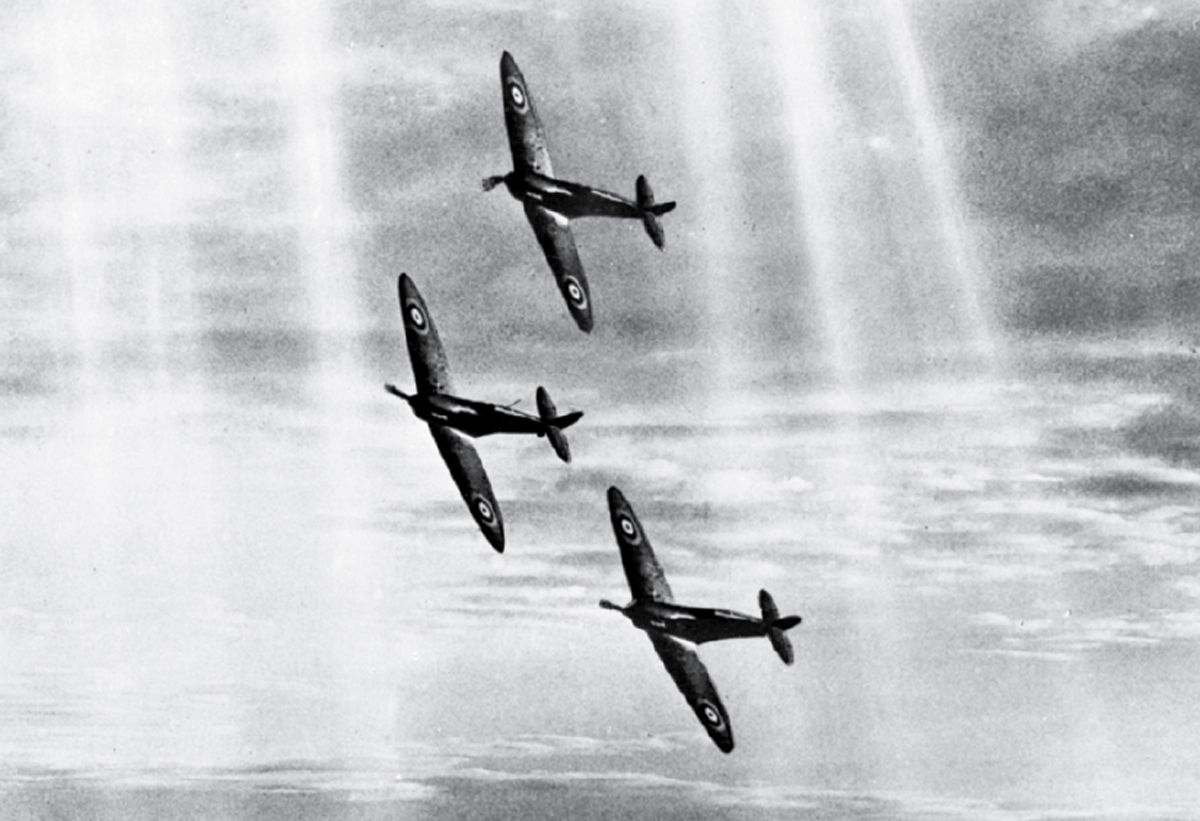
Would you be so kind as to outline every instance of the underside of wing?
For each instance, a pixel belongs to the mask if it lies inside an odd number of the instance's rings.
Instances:
[[[484,468],[476,450],[463,436],[448,428],[438,425],[430,424],[430,429],[439,451],[450,471],[452,477],[478,526],[494,549],[498,552],[504,552],[504,531],[500,510]]]
[[[639,601],[673,602],[673,595],[664,573],[655,556],[652,547],[633,510],[621,492],[615,486],[608,490],[608,500],[613,531],[620,548],[622,562],[633,598]]]
[[[514,169],[518,171],[533,171],[548,177],[554,177],[549,156],[544,130],[523,76],[509,52],[504,52],[501,60],[500,69],[506,126],[514,163]]]
[[[702,661],[694,650],[681,642],[666,635],[651,631],[647,633],[666,669],[717,747],[727,754],[733,750],[734,742],[728,715]]]
[[[526,203],[525,212],[554,275],[569,310],[581,330],[589,333],[593,326],[589,288],[569,225],[569,221],[564,217],[541,206]]]
[[[400,310],[404,324],[408,350],[418,393],[452,393],[446,356],[436,329],[421,294],[407,274],[401,274],[398,285]]]

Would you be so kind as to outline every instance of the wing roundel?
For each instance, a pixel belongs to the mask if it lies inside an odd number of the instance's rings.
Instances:
[[[500,70],[506,126],[515,170],[523,172],[532,171],[547,177],[554,177],[543,127],[523,76],[512,56],[506,50],[501,57]]]
[[[646,631],[656,651],[678,688],[717,747],[727,754],[735,747],[728,714],[704,665],[695,651],[678,640],[654,631]]]
[[[472,516],[492,547],[501,554],[504,549],[504,530],[500,510],[484,468],[476,450],[465,438],[449,428],[430,423],[430,429],[439,451]]]
[[[440,393],[444,394],[452,392],[446,356],[435,326],[420,292],[407,274],[401,274],[398,285],[400,310],[404,324],[407,344],[417,390],[419,394]]]
[[[617,487],[609,487],[608,500],[613,530],[620,549],[622,563],[633,598],[637,601],[673,602],[673,594],[645,533],[632,508]]]

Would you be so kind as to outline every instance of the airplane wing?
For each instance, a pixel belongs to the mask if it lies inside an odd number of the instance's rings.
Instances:
[[[418,393],[452,393],[446,356],[437,332],[421,294],[407,274],[401,274],[398,285],[400,310],[404,324],[408,350]]]
[[[673,595],[664,573],[655,556],[652,548],[632,508],[616,487],[609,487],[608,496],[611,522],[620,550],[622,562],[633,598],[638,601],[651,600],[663,602],[673,602]]]
[[[580,329],[589,333],[593,326],[588,285],[569,225],[569,221],[565,217],[539,205],[526,203],[525,212],[557,281],[568,308]]]
[[[587,277],[583,275],[583,265],[580,261],[580,252],[575,250],[575,236],[571,236],[571,226],[566,217],[541,206],[526,203],[526,214],[541,247],[558,283],[558,287],[575,322],[583,332],[592,332],[592,296],[589,291]]]
[[[531,170],[548,177],[554,177],[549,156],[544,130],[522,74],[510,54],[505,50],[501,60],[500,67],[506,126],[515,170],[522,171]]]
[[[444,426],[430,424],[430,429],[439,451],[450,471],[452,477],[478,526],[494,549],[502,554],[504,547],[504,531],[500,510],[484,468],[475,448],[460,434]]]
[[[729,718],[704,665],[695,651],[678,640],[666,635],[651,631],[646,631],[657,653],[677,686],[717,747],[726,753],[732,752],[734,744]]]

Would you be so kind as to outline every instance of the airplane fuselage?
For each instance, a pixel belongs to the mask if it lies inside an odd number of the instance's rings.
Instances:
[[[619,195],[577,183],[552,178],[530,171],[526,172],[512,171],[502,179],[513,197],[525,203],[539,205],[568,219],[591,216],[600,216],[622,218],[641,218],[642,212],[636,203]]]
[[[509,408],[488,403],[464,399],[446,394],[429,393],[404,396],[417,417],[429,423],[451,427],[473,437],[479,437],[497,433],[524,433],[544,436],[548,425],[540,418]]]
[[[618,608],[638,629],[668,634],[697,644],[723,639],[760,637],[767,634],[767,627],[761,619],[731,610],[693,607],[654,601],[635,602],[626,607]]]

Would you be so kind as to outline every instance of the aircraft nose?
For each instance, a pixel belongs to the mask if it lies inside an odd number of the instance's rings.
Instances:
[[[506,49],[502,55],[500,66],[503,74],[510,75],[519,73],[519,69],[512,55]]]

